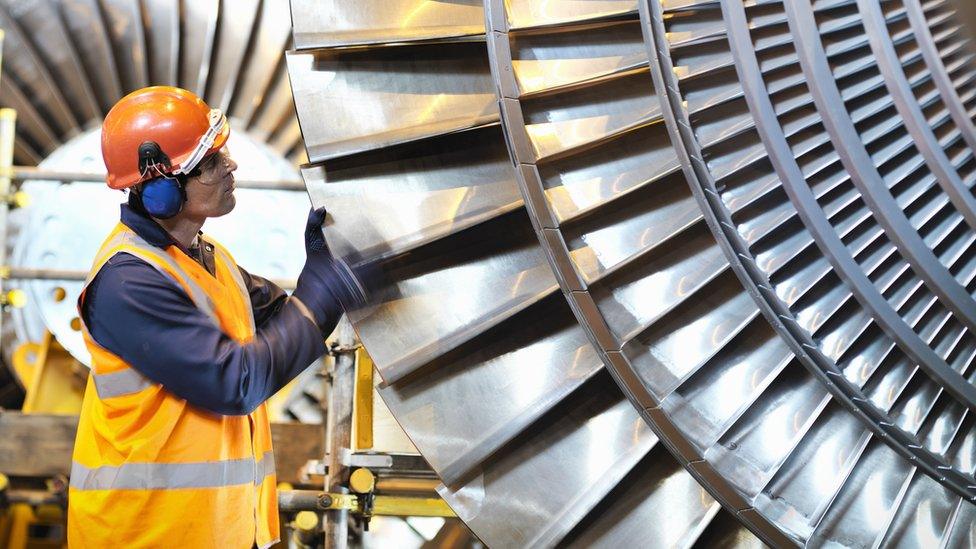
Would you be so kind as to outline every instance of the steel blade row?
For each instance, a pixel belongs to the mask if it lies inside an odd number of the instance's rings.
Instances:
[[[805,432],[816,422],[797,426],[777,457],[769,444],[769,432],[750,441],[756,447],[750,451],[729,432],[739,420],[744,433],[772,429],[770,411],[740,420],[736,416],[712,426],[718,439],[696,439],[682,428],[694,423],[681,416],[688,414],[688,403],[681,400],[682,383],[712,366],[727,376],[723,381],[732,379],[729,365],[718,365],[722,346],[742,332],[759,315],[729,272],[723,287],[719,282],[726,265],[721,263],[710,270],[702,267],[716,264],[706,258],[722,257],[714,243],[711,256],[688,255],[698,270],[683,270],[668,263],[651,263],[655,267],[643,281],[649,292],[623,300],[628,314],[621,314],[623,307],[601,296],[633,288],[633,274],[622,284],[611,278],[605,281],[594,277],[586,259],[595,257],[622,263],[646,261],[649,227],[660,228],[664,224],[646,219],[633,225],[644,230],[638,244],[627,244],[625,231],[614,217],[633,208],[636,201],[632,195],[627,206],[613,203],[614,197],[606,198],[607,215],[575,222],[557,214],[559,207],[551,207],[554,183],[539,174],[557,173],[562,183],[572,171],[550,155],[540,154],[546,144],[541,140],[559,132],[537,132],[529,117],[549,122],[561,115],[557,109],[549,109],[543,117],[535,113],[538,105],[555,100],[535,100],[527,93],[514,93],[503,103],[513,145],[530,209],[541,224],[541,242],[550,244],[554,270],[559,273],[582,323],[589,328],[593,338],[605,350],[608,363],[643,408],[652,425],[676,447],[693,472],[727,505],[739,511],[741,519],[764,531],[764,538],[775,543],[789,543],[776,535],[783,526],[797,539],[805,539],[827,510],[824,504],[839,486],[833,484],[814,496],[798,477],[785,460],[791,451],[804,456],[805,460],[814,459],[803,446],[792,446],[806,438],[823,460],[845,462],[864,441],[858,422],[843,412],[827,411],[825,395],[814,383],[798,378],[784,383],[794,390],[805,386],[813,391],[793,393],[791,404],[801,416],[827,424],[843,421],[860,436],[850,436],[846,447],[825,449],[817,435]],[[713,10],[711,21],[682,21],[676,18],[670,22],[666,36],[680,47],[695,47],[696,64],[670,71],[685,78],[711,76],[709,71],[730,65],[728,50],[706,50],[708,43],[721,35]],[[692,90],[681,104],[699,117],[722,109],[742,94],[733,81],[717,82],[712,79],[707,88]],[[712,146],[741,135],[750,125],[748,110],[698,125],[696,137]],[[790,357],[787,348],[779,349],[779,361],[758,353],[770,350],[754,343],[753,349],[737,349],[737,358],[745,364],[783,367]],[[673,277],[677,297],[703,290],[698,308],[685,304],[672,310],[674,301],[655,302],[669,287],[661,281],[663,272]],[[509,44],[493,48],[498,54],[498,75],[519,74],[517,54],[504,58],[524,38],[514,38],[508,32]],[[774,491],[790,491],[802,499],[786,506],[792,511],[805,511],[794,525],[776,516],[784,512],[782,496],[773,497]],[[697,403],[706,410],[693,410],[693,418],[701,423],[701,415],[714,421],[715,393],[710,400]],[[729,397],[728,387],[718,398],[733,400],[730,412],[748,414],[749,401],[737,402]],[[665,252],[673,258],[675,249],[700,251],[706,248],[679,241]],[[825,324],[834,311],[820,303],[821,309],[812,314]],[[779,467],[786,467],[791,484],[777,481],[776,475]],[[626,95],[619,90],[607,90],[594,96],[619,98]],[[729,151],[742,157],[762,152],[756,149]],[[770,329],[759,320],[752,329],[755,333]],[[672,213],[662,218],[680,222],[683,217]],[[636,142],[617,145],[633,152]],[[738,374],[754,380],[755,372],[743,371]],[[771,23],[761,20],[754,26],[760,28]],[[662,162],[664,172],[675,163]],[[508,91],[501,76],[501,92]],[[633,322],[640,318],[645,313],[647,322]],[[836,345],[851,345],[838,338]],[[718,375],[710,374],[711,382],[719,379]],[[520,139],[528,142],[530,146],[520,146]],[[570,131],[573,138],[584,132]],[[605,284],[614,289],[607,291],[600,287]],[[676,233],[685,227],[678,223]],[[775,507],[764,499],[776,501]],[[754,340],[772,339],[772,335]],[[579,32],[573,38],[579,43]],[[600,157],[609,156],[605,150]]]
[[[72,137],[99,124],[110,107],[126,93],[148,85],[178,85],[199,94],[213,107],[222,109],[245,129],[296,163],[304,161],[304,153],[283,59],[290,42],[290,23],[286,0],[251,0],[235,2],[168,0],[3,0],[0,4],[0,27],[5,31],[4,58],[0,80],[0,104],[18,109],[18,124],[15,163],[34,165]]]
[[[918,334],[939,358],[963,371],[971,362],[973,348],[963,327],[951,324],[946,310],[933,309],[934,297],[918,293],[922,285],[908,276],[909,269],[859,205],[859,194],[843,187],[848,176],[834,166],[838,163],[810,94],[803,89],[805,79],[792,44],[797,30],[790,31],[781,4],[725,2],[656,18],[650,19],[663,25],[671,63],[662,69],[662,79],[683,95],[685,103],[676,105],[679,129],[692,151],[691,168],[737,257],[743,258],[744,283],[763,296],[775,315],[765,314],[773,323],[784,321],[778,332],[790,343],[804,366],[817,375],[844,408],[854,408],[861,421],[914,463],[926,464],[929,473],[943,480],[963,443],[950,448],[946,440],[936,443],[930,434],[949,428],[948,441],[969,429],[965,408],[953,400],[940,404],[943,388],[924,389],[925,381],[913,380],[919,366],[901,367],[904,352],[918,353]],[[833,428],[830,442],[819,440],[816,452],[835,453],[829,461],[855,468],[835,473],[837,483],[828,488],[819,482],[820,493],[790,487],[795,471],[772,481],[749,503],[774,526],[782,529],[797,542],[837,542],[849,534],[833,530],[834,539],[822,537],[820,531],[846,509],[830,505],[845,488],[844,474],[854,471],[867,439]],[[958,492],[971,490],[971,467],[955,471]],[[724,67],[723,59],[732,59],[736,71],[700,71],[697,66]],[[724,22],[730,38],[712,39],[716,19]],[[895,331],[899,319],[918,333]],[[860,97],[866,90],[853,89],[851,97]],[[863,135],[865,142],[879,137]],[[897,473],[889,482],[900,483]]]
[[[406,0],[391,3],[292,2],[296,50],[287,59],[309,160],[303,173],[314,203],[331,208],[330,244],[383,260],[395,284],[373,308],[352,318],[385,383],[381,395],[444,482],[441,492],[471,529],[490,545],[620,544],[756,543],[733,528],[732,515],[770,545],[947,545],[971,540],[976,440],[973,429],[974,283],[972,45],[957,32],[951,8],[940,1],[779,1],[537,2],[514,0],[444,5]]]
[[[667,547],[690,547],[701,539],[743,539],[756,544],[667,452],[605,370],[601,358],[572,314],[533,229],[508,152],[485,41],[483,7],[440,14],[431,4],[407,2],[382,7],[411,24],[388,29],[385,17],[363,17],[381,5],[333,4],[332,11],[311,15],[312,3],[293,2],[297,49],[287,57],[298,112],[311,163],[302,170],[314,204],[330,207],[330,244],[337,250],[354,249],[369,258],[383,258],[394,287],[371,310],[352,315],[353,320],[385,383],[381,395],[420,451],[445,482],[440,492],[476,534],[491,546],[609,545],[647,543]],[[597,19],[597,39],[612,37],[613,25],[629,27],[631,48],[623,73],[647,65],[634,5],[611,6],[594,17],[582,1],[576,11],[559,16],[584,26]],[[527,28],[557,24],[526,2],[517,20]],[[346,23],[309,28],[305,23],[317,17]],[[595,79],[617,74],[618,65],[609,60]],[[576,77],[569,74],[562,84],[574,88]]]

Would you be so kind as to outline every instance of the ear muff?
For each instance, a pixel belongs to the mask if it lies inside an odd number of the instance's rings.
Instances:
[[[181,211],[186,198],[184,188],[176,178],[164,176],[159,176],[143,183],[140,196],[143,207],[149,215],[161,219],[171,218]]]

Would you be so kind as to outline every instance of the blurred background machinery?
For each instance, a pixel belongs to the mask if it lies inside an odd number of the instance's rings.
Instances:
[[[229,111],[250,139],[233,150],[254,150],[255,173],[237,172],[271,194],[296,187],[296,163],[313,202],[332,212],[326,232],[334,249],[382,261],[393,286],[350,320],[379,373],[379,394],[439,479],[437,491],[468,528],[489,546],[742,546],[951,547],[976,545],[976,388],[973,383],[976,342],[976,156],[976,52],[949,0],[295,0],[284,2],[70,1],[3,2],[6,35],[0,102],[18,110],[17,165],[40,163],[43,178],[15,168],[15,191],[28,189],[27,178],[56,180],[26,195],[39,197],[11,214],[10,274],[28,303],[6,322],[4,351],[43,341],[48,330],[71,352],[71,287],[41,279],[55,270],[80,270],[61,251],[90,216],[88,198],[57,194],[85,186],[67,172],[95,171],[97,119],[120,93],[150,83],[179,83]],[[328,379],[333,400],[349,404],[326,415],[334,450],[310,472],[330,474],[324,491],[291,491],[286,507],[324,513],[293,518],[301,543],[345,544],[350,513],[362,522],[376,506],[380,476],[353,470],[410,461],[402,455],[358,451],[353,433],[354,339],[345,333]],[[268,242],[231,240],[299,230],[306,198],[293,214],[267,207],[264,195],[225,237],[246,268],[286,280],[298,269],[246,261],[247,248],[261,256]],[[464,529],[444,528],[442,537],[469,544]],[[35,217],[28,213],[37,203],[58,205]]]

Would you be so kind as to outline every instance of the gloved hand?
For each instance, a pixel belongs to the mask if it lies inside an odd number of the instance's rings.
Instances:
[[[367,302],[369,297],[366,288],[352,268],[342,260],[334,257],[326,244],[322,228],[327,211],[323,207],[310,211],[305,229],[306,262],[297,282],[293,295],[302,301],[315,317],[320,327],[332,324],[341,312],[339,305],[346,310],[358,308]]]

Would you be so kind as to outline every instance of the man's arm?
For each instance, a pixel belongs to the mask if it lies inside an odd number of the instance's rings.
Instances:
[[[325,351],[323,335],[333,329],[342,312],[337,300],[329,310],[318,312],[326,320],[318,325],[302,302],[293,297],[284,299],[273,315],[265,319],[252,341],[242,344],[229,337],[195,306],[183,290],[148,264],[128,254],[118,254],[105,265],[88,288],[84,305],[87,327],[97,343],[120,357],[144,375],[195,406],[220,414],[240,415],[249,413],[300,373]]]
[[[238,267],[249,293],[256,327],[261,327],[265,321],[272,317],[285,302],[289,296],[281,288],[272,282],[262,277],[250,274],[244,268]]]

